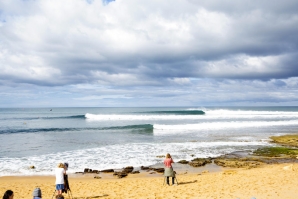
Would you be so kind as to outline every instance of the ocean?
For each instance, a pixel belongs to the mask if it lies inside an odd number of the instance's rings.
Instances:
[[[53,175],[53,170],[59,162],[69,162],[69,173],[82,171],[86,168],[101,170],[106,169],[118,169],[128,166],[140,167],[154,165],[164,161],[160,156],[170,153],[176,162],[180,160],[191,160],[196,157],[214,157],[236,151],[247,150],[253,150],[263,146],[272,146],[269,136],[298,133],[298,107],[179,107],[166,108],[158,107],[156,108],[4,108],[0,109],[0,138],[1,142],[0,155],[0,176],[49,175]],[[36,169],[29,169],[31,165],[35,165]]]

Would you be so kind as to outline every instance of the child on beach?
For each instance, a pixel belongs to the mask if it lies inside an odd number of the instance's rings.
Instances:
[[[41,199],[42,197],[41,189],[39,188],[35,188],[33,192],[33,199]]]
[[[55,169],[56,181],[56,185],[57,195],[61,195],[62,193],[63,188],[64,190],[64,174],[66,174],[65,167],[66,166],[62,163],[59,163],[58,166],[59,167]]]
[[[4,193],[3,198],[4,199],[13,199],[14,197],[13,191],[9,190],[8,190]]]
[[[169,183],[169,177],[172,177],[172,185],[175,185],[175,172],[174,172],[172,167],[172,163],[174,163],[173,159],[172,159],[170,154],[168,152],[166,155],[166,160],[165,158],[164,163],[165,167],[164,176],[167,177],[167,185],[171,185]]]

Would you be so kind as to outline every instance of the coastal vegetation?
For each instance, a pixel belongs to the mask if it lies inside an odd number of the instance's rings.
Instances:
[[[284,146],[286,147],[281,146],[283,147],[268,147],[260,148],[254,151],[253,154],[258,156],[273,157],[281,157],[285,158],[286,156],[290,158],[295,158],[298,154],[298,149],[295,149],[291,148]]]
[[[270,138],[272,143],[275,143],[279,146],[266,147],[260,148],[254,151],[253,154],[254,155],[268,157],[280,157],[287,158],[285,157],[292,158],[296,158],[298,154],[298,134],[290,134],[292,135],[272,136]]]

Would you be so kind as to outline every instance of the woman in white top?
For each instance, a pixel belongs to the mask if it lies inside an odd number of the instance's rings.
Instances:
[[[58,166],[59,167],[55,169],[56,181],[55,185],[56,184],[57,195],[62,194],[62,190],[64,189],[64,174],[66,173],[64,168],[64,164],[63,163],[59,163]]]

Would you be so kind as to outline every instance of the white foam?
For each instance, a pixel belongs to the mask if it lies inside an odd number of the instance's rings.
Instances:
[[[69,162],[69,168],[68,172],[71,173],[82,171],[86,168],[96,169],[100,170],[107,169],[119,169],[128,166],[133,166],[138,167],[143,166],[147,166],[162,162],[164,160],[156,157],[170,152],[175,160],[176,161],[183,159],[189,160],[194,158],[190,156],[194,154],[198,157],[212,157],[228,153],[240,148],[241,149],[245,149],[249,146],[259,146],[268,145],[268,143],[260,141],[240,142],[230,141],[232,142],[196,142],[174,143],[138,143],[122,144],[82,150],[69,151],[56,154],[50,154],[38,156],[32,156],[24,158],[0,158],[0,176],[15,175],[54,175],[54,169],[59,162]],[[29,165],[34,165],[37,169],[30,169]]]
[[[294,112],[286,111],[261,111],[243,110],[233,110],[221,109],[217,109],[215,110],[204,110],[206,114],[210,115],[208,116],[220,117],[224,117],[231,118],[229,117],[245,118],[264,117],[273,118],[292,117],[298,117],[298,116],[297,112],[293,111]]]
[[[289,121],[251,121],[239,122],[241,121],[233,122],[210,122],[206,123],[190,124],[170,125],[168,125],[154,124],[154,134],[172,133],[175,132],[175,133],[179,132],[184,133],[185,131],[194,130],[198,131],[203,130],[210,130],[229,129],[244,128],[251,127],[258,128],[256,127],[277,126],[281,126],[298,125],[298,120],[291,120]]]

